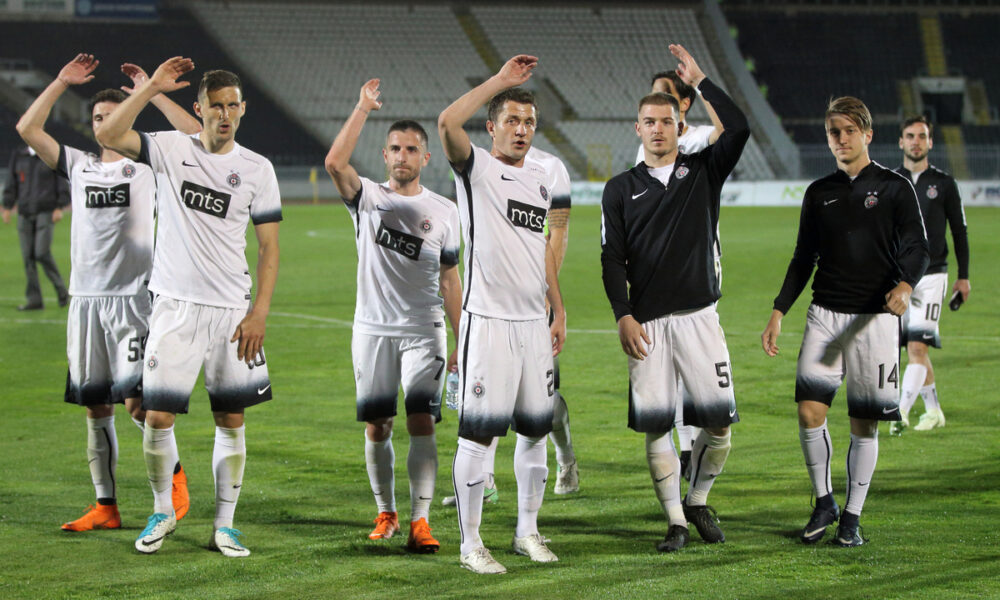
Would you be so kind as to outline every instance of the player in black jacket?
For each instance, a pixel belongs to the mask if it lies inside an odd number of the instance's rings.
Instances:
[[[687,521],[693,522],[705,542],[714,543],[725,539],[705,501],[715,477],[721,472],[730,448],[730,423],[738,422],[728,350],[714,305],[721,295],[717,248],[717,229],[722,185],[737,162],[749,137],[748,121],[731,99],[705,76],[689,53],[679,45],[670,45],[670,51],[681,61],[676,72],[686,83],[699,89],[717,112],[724,129],[714,145],[690,156],[677,152],[679,109],[676,98],[662,93],[651,93],[640,101],[636,130],[644,145],[645,161],[607,182],[602,201],[602,265],[604,286],[616,317],[622,349],[629,357],[629,427],[646,435],[647,457],[654,487],[670,523],[666,537],[657,547],[662,551],[676,551],[688,541]],[[703,428],[693,446],[690,486],[683,504],[680,498],[680,464],[669,433],[677,410],[683,410],[685,423]],[[678,381],[684,383],[685,397],[678,398]]]
[[[913,187],[906,179],[870,160],[867,149],[872,137],[871,116],[866,106],[857,98],[843,97],[832,101],[826,111],[827,140],[839,167],[837,172],[811,183],[805,193],[795,251],[769,321],[762,335],[762,346],[770,357],[779,353],[776,343],[783,317],[805,287],[815,266],[812,304],[809,309],[797,369],[795,396],[798,406],[800,441],[816,497],[816,508],[801,535],[802,542],[813,543],[822,539],[827,526],[840,519],[834,544],[854,547],[867,541],[858,533],[858,521],[877,460],[877,421],[898,419],[898,317],[906,311],[911,292],[928,265],[927,241]],[[833,499],[830,466],[832,450],[825,417],[838,387],[846,379],[851,441],[847,459],[848,494],[843,515]]]
[[[908,363],[901,383],[900,420],[891,424],[890,433],[899,434],[909,425],[908,415],[919,394],[924,400],[926,410],[913,430],[923,431],[945,426],[945,419],[938,400],[934,372],[928,353],[928,346],[941,347],[938,326],[948,281],[946,226],[950,226],[958,268],[958,276],[952,288],[953,295],[960,295],[960,302],[966,301],[970,291],[969,272],[969,249],[964,212],[956,183],[951,176],[929,164],[928,153],[933,146],[932,127],[924,116],[909,118],[902,124],[899,145],[904,155],[903,163],[895,171],[913,182],[924,220],[930,253],[930,265],[912,293],[910,306],[903,318],[903,342],[907,347]]]

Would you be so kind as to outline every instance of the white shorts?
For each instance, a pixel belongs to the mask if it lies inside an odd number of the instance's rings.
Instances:
[[[68,374],[64,401],[85,406],[90,406],[123,402],[127,398],[137,398],[141,396],[143,351],[148,331],[148,323],[151,310],[149,294],[145,290],[134,296],[74,296],[70,302],[67,321],[67,344]]]
[[[372,335],[354,332],[352,338],[352,353],[356,383],[357,420],[367,422],[396,415],[399,388],[402,383],[406,414],[431,413],[438,422],[441,418],[441,400],[447,357],[447,331],[441,327],[433,337],[401,337]]]
[[[920,342],[940,349],[941,343],[939,328],[939,322],[945,302],[945,297],[948,280],[948,273],[934,273],[925,276],[918,282],[911,295],[909,308],[904,315],[902,321],[903,331],[900,342],[904,346],[909,342]]]
[[[683,423],[697,427],[722,428],[739,421],[735,401],[730,358],[715,304],[703,308],[664,316],[641,324],[651,342],[644,360],[629,359],[629,397],[628,426],[637,432],[666,433],[674,426],[675,414],[679,406],[683,406]],[[686,390],[684,397],[680,397],[681,390]]]
[[[857,419],[895,421],[900,419],[898,404],[900,374],[899,369],[899,318],[889,313],[859,314],[838,313],[814,304],[809,307],[803,340],[798,360],[795,395],[796,401],[808,400],[820,402],[830,406],[841,382],[846,380],[846,390],[849,416]]]
[[[154,299],[143,371],[143,409],[187,414],[189,400],[200,370],[204,364],[205,380],[212,412],[240,412],[245,408],[271,399],[272,393],[263,351],[249,365],[237,357],[238,342],[229,342],[248,310],[209,306],[158,296]]]
[[[477,438],[505,436],[510,426],[519,434],[531,437],[545,436],[552,429],[554,378],[550,330],[546,319],[517,321],[489,318],[463,312],[460,325],[459,348],[460,397],[458,436],[466,438]]]

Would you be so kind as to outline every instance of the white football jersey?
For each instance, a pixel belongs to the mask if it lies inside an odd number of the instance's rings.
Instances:
[[[158,190],[158,221],[152,275],[149,287],[151,291],[174,299],[212,306],[246,309],[251,298],[252,281],[245,255],[247,225],[252,220],[254,225],[280,221],[282,217],[278,184],[272,164],[264,157],[237,144],[226,154],[212,154],[203,147],[197,134],[187,135],[177,130],[153,133],[141,133],[142,147],[139,160],[150,165],[156,173]]]
[[[569,173],[563,161],[556,156],[532,146],[525,157],[525,162],[532,161],[542,167],[548,174],[547,185],[551,198],[551,208],[571,208],[571,183]]]
[[[57,171],[69,180],[73,213],[71,224],[71,269],[69,291],[73,296],[132,296],[143,290],[149,280],[153,255],[154,207],[156,184],[153,171],[146,165],[126,159],[105,163],[96,154],[61,145]]]
[[[464,257],[465,271],[463,310],[482,316],[510,320],[542,319],[546,317],[545,296],[547,289],[545,262],[547,241],[543,232],[547,214],[551,204],[551,195],[547,185],[549,174],[535,162],[526,160],[520,168],[507,165],[495,158],[486,150],[474,145],[464,172],[456,172],[456,190],[465,243]]]
[[[687,125],[685,132],[678,138],[678,151],[683,154],[693,154],[702,150],[711,145],[710,137],[714,131],[714,126],[710,125]],[[638,164],[645,160],[644,147],[640,143],[635,163]]]
[[[424,188],[417,196],[403,196],[393,191],[387,183],[379,184],[361,177],[361,187],[356,198],[344,201],[354,221],[358,255],[357,294],[353,331],[370,335],[395,336],[433,336],[436,328],[445,327],[442,297],[438,296],[441,265],[458,265],[460,242],[460,225],[457,207],[453,202]]]

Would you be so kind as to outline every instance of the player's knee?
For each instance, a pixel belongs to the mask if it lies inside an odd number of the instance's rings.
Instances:
[[[167,429],[173,426],[175,420],[175,416],[173,413],[151,410],[146,413],[145,423],[154,429]]]
[[[389,438],[392,432],[393,422],[393,417],[387,417],[369,421],[366,426],[366,435],[369,440],[375,442],[380,442]]]
[[[726,427],[716,428],[703,428],[706,432],[713,436],[720,437],[724,437],[729,433],[730,429],[727,425]]]
[[[129,398],[125,400],[126,408],[131,417],[138,421],[145,422],[146,412],[142,407],[142,403],[141,398]]]
[[[233,429],[241,427],[244,425],[244,412],[214,412],[213,414],[215,422],[218,427]]]
[[[923,364],[929,362],[928,349],[928,345],[918,342],[908,342],[907,347],[907,353],[909,361],[914,363]]]
[[[424,436],[431,435],[435,432],[434,417],[429,413],[418,413],[407,416],[407,431],[412,436]]]
[[[877,430],[878,422],[874,420],[851,418],[851,433],[856,436],[861,437],[875,437],[877,434]]]
[[[112,416],[114,412],[114,404],[104,404],[100,405],[86,406],[87,417],[93,419],[99,419]]]
[[[797,405],[799,425],[806,428],[813,428],[821,426],[825,422],[828,408],[825,404],[813,401],[800,401]]]

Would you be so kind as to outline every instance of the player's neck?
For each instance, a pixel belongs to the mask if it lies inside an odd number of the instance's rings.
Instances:
[[[838,161],[838,168],[846,173],[850,178],[854,178],[866,167],[872,162],[868,154],[866,153],[850,163],[845,163]]]
[[[519,168],[523,167],[524,157],[518,160],[516,160],[511,157],[504,154],[494,146],[491,150],[491,155],[502,163]]]
[[[214,139],[208,134],[207,130],[203,129],[199,136],[202,145],[209,153],[216,154],[225,154],[233,150],[235,146],[235,139],[224,140],[218,139]]]
[[[903,165],[905,169],[912,173],[922,172],[929,168],[929,157],[926,156],[922,159],[918,161],[914,161],[904,155]]]
[[[423,190],[418,177],[410,181],[403,183],[391,178],[389,180],[389,186],[392,191],[403,196],[415,196],[420,194]]]
[[[667,154],[658,157],[652,154],[647,150],[645,151],[645,157],[644,161],[648,168],[652,169],[655,168],[659,168],[671,165],[676,161],[678,151],[675,149]]]
[[[106,148],[102,148],[101,157],[101,162],[107,163],[114,162],[121,160],[125,158],[124,156],[112,150]]]

